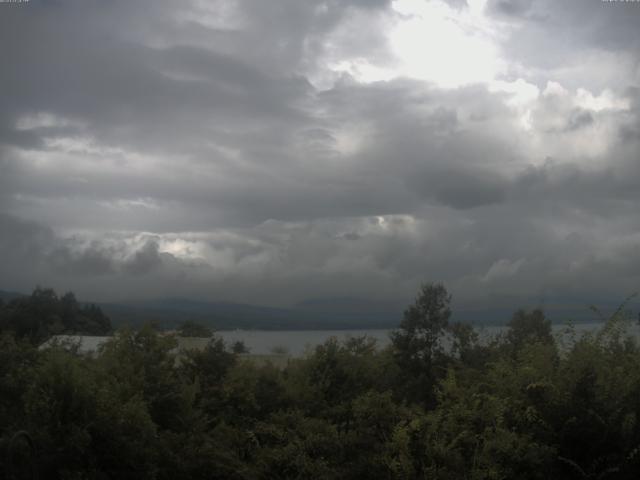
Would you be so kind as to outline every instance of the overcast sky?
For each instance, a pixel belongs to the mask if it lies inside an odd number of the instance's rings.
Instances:
[[[310,298],[352,297],[403,301],[413,296],[422,281],[444,281],[460,306],[504,299],[533,302],[551,298],[625,297],[640,287],[640,3],[587,0],[188,0],[32,1],[0,5],[0,289],[29,291],[37,284],[73,291],[82,299],[115,300],[172,296],[286,306]]]

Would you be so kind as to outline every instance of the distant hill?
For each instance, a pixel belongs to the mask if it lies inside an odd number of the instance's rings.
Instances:
[[[320,311],[333,313],[338,312],[352,314],[356,315],[361,314],[381,313],[385,315],[401,313],[405,306],[397,302],[375,300],[351,297],[328,297],[326,298],[315,298],[302,301],[296,304],[294,308],[299,310]]]
[[[283,330],[356,329],[395,328],[400,322],[406,305],[397,303],[347,297],[307,299],[289,308],[278,308],[226,302],[210,302],[176,298],[170,298],[112,304],[98,304],[111,319],[114,326],[126,324],[134,326],[150,320],[163,328],[176,328],[182,321],[192,320],[217,330],[240,329]],[[519,305],[514,301],[497,301],[493,306],[490,302],[475,308],[453,307],[452,321],[459,321],[476,325],[505,325],[518,308],[533,309],[540,305]],[[555,323],[564,323],[569,320],[579,323],[598,321],[598,316],[588,309],[589,303],[577,300],[570,302],[556,302],[543,305],[546,315]],[[599,300],[598,304],[605,315],[612,313],[620,302]]]
[[[344,301],[333,304],[328,300],[304,302],[291,308],[277,308],[226,302],[206,302],[177,298],[119,303],[104,303],[98,304],[111,319],[114,326],[126,324],[135,325],[151,320],[164,328],[174,328],[182,321],[193,320],[216,329],[253,329],[276,330],[290,329],[295,330],[322,329],[385,328],[392,328],[397,326],[400,317],[398,312],[387,309],[377,310],[375,302],[366,309],[363,301],[356,309],[355,302],[347,305]]]
[[[8,301],[12,300],[16,298],[19,298],[27,296],[27,295],[21,293],[9,291],[6,291],[0,290],[0,299],[4,301]]]
[[[155,322],[160,328],[173,329],[186,320],[192,320],[217,330],[246,329],[277,330],[360,329],[387,328],[397,327],[408,304],[349,297],[331,297],[306,299],[289,308],[279,308],[228,302],[212,302],[178,298],[163,298],[151,300],[97,304],[110,319],[115,328],[125,325],[138,326],[147,322]],[[622,301],[600,298],[584,301],[579,298],[564,299],[548,298],[541,305],[553,323],[563,323],[570,319],[576,323],[598,321],[598,316],[588,308],[591,303],[601,308],[604,315],[610,315]],[[515,298],[488,298],[484,303],[473,308],[457,307],[454,299],[452,320],[481,325],[503,325],[507,323],[515,310],[521,307],[531,309],[541,304],[521,304]],[[0,298],[5,301],[26,296],[22,293],[0,290]],[[638,298],[627,306],[637,311]]]
[[[590,308],[594,305],[606,319],[613,314],[620,306],[624,299],[599,298],[595,299],[586,299],[574,298],[568,299],[554,298],[538,303],[518,303],[514,300],[510,301],[503,301],[487,302],[483,305],[472,308],[457,308],[453,305],[453,311],[452,320],[469,323],[476,325],[505,325],[511,318],[514,312],[519,309],[531,310],[537,308],[542,308],[548,318],[555,324],[563,324],[569,321],[576,323],[588,323],[601,321],[601,317]],[[628,303],[624,309],[634,318],[638,315],[638,299]]]
[[[156,323],[161,328],[173,329],[186,320],[192,320],[218,330],[230,329],[295,330],[380,328],[392,328],[398,325],[401,314],[401,310],[379,302],[348,298],[307,300],[291,308],[278,308],[228,302],[212,302],[193,300],[182,298],[162,298],[152,300],[103,303],[95,303],[109,317],[114,328],[125,325],[138,326],[148,322]],[[0,290],[0,298],[5,301],[28,296],[22,293]],[[95,302],[80,302],[86,304]]]

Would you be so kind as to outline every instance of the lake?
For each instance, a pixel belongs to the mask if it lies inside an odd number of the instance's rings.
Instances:
[[[216,336],[222,337],[227,345],[231,346],[235,341],[242,341],[249,349],[252,356],[271,356],[275,353],[293,356],[301,356],[332,337],[342,340],[351,337],[361,337],[366,336],[375,339],[378,347],[383,348],[390,343],[390,329],[354,329],[352,330],[299,330],[293,331],[237,330],[217,331]],[[55,335],[38,347],[43,349],[59,343],[77,345],[80,352],[89,353],[98,351],[100,346],[113,337],[107,336]],[[481,341],[487,341],[507,329],[503,326],[482,326],[476,328]],[[188,348],[202,349],[208,342],[208,338],[185,338],[179,337],[179,348]],[[593,332],[602,327],[604,323],[580,323],[574,325],[574,330],[578,336],[587,332]],[[555,337],[560,337],[567,331],[567,324],[556,324],[552,326]],[[634,323],[629,326],[628,332],[640,339],[640,325]]]
[[[323,343],[331,337],[336,337],[341,340],[350,337],[360,337],[365,335],[376,339],[378,347],[384,347],[390,343],[389,337],[390,329],[362,329],[358,330],[325,330],[291,331],[236,330],[228,331],[217,331],[216,335],[221,336],[228,344],[238,341],[243,341],[252,354],[261,355],[271,354],[276,349],[280,349],[293,356],[299,356],[318,345]],[[507,327],[501,326],[484,326],[475,328],[481,339],[488,339],[504,331]],[[579,334],[595,330],[603,325],[603,323],[580,323],[574,325],[575,331]],[[562,335],[568,326],[564,324],[553,324],[554,335]],[[637,324],[632,324],[630,332],[640,337],[640,328]]]

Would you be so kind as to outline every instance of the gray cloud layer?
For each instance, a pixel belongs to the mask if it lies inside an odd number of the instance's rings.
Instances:
[[[461,303],[471,304],[488,298],[607,294],[622,296],[639,287],[640,227],[636,209],[640,201],[640,70],[638,66],[640,6],[604,2],[488,1],[482,10],[505,68],[495,84],[472,83],[452,88],[403,75],[384,81],[362,81],[334,67],[338,59],[365,59],[393,66],[396,61],[387,34],[391,25],[404,21],[390,1],[326,1],[104,2],[94,1],[32,2],[0,5],[0,62],[0,87],[0,288],[26,290],[38,283],[73,289],[96,300],[177,295],[284,305],[310,297],[351,296],[408,299],[421,280],[445,280]],[[461,16],[473,2],[447,2]]]

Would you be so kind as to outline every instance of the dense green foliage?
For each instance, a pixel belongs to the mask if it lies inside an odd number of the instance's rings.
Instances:
[[[605,323],[599,331],[580,336],[570,329],[560,339],[551,336],[551,327],[541,311],[516,312],[505,334],[483,344],[470,326],[449,324],[449,296],[441,285],[426,285],[406,314],[388,349],[378,349],[370,338],[330,339],[303,358],[291,359],[283,369],[239,356],[215,336],[203,351],[176,352],[176,339],[147,327],[137,330],[119,330],[98,355],[89,357],[58,347],[37,351],[29,341],[32,337],[4,333],[0,338],[0,435],[5,446],[17,431],[28,431],[36,447],[36,462],[42,478],[233,479],[565,479],[597,478],[636,479],[640,472],[640,345],[625,333],[626,320],[620,312]]]
[[[177,330],[177,335],[184,337],[199,337],[204,338],[213,336],[213,332],[210,328],[199,323],[191,320],[187,320],[180,324]]]
[[[28,340],[32,343],[39,343],[52,335],[61,334],[75,334],[104,335],[111,332],[111,324],[109,318],[104,315],[98,306],[91,304],[80,304],[76,299],[73,293],[67,293],[60,297],[51,289],[45,289],[37,287],[30,296],[14,298],[6,303],[0,300],[0,332],[10,331],[19,339],[23,338]]]

